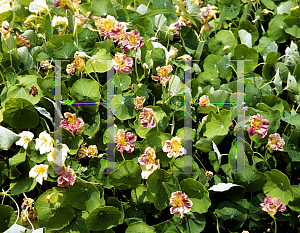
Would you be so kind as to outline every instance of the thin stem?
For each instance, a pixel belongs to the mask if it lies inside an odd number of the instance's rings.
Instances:
[[[12,57],[11,52],[7,43],[7,40],[5,40],[5,43],[8,49],[9,55],[10,55],[11,67],[13,67],[12,62]]]
[[[277,233],[277,225],[275,217],[273,217],[275,226],[275,233]]]
[[[266,160],[264,156],[263,156],[259,153],[257,152],[253,152],[255,153],[259,155],[260,155],[261,158],[265,161],[268,166],[271,171],[272,169]]]
[[[119,86],[122,96],[123,95],[120,83],[120,79],[117,71],[116,73],[118,78]]]
[[[137,52],[135,49],[135,70],[137,78],[137,82],[139,83],[140,82],[137,69],[137,55],[136,57]]]
[[[169,43],[169,36],[168,38],[167,45],[166,49],[167,48],[168,51]]]
[[[204,168],[205,172],[207,171],[205,167],[201,161],[197,156],[195,156],[202,166]],[[197,152],[197,154],[198,154],[198,153]]]
[[[124,156],[122,152],[121,154],[123,158],[124,162],[126,161]]]
[[[7,195],[8,190],[5,192],[2,188],[2,193],[0,193],[1,194],[5,196],[3,197],[7,196],[14,202],[17,207],[17,209],[18,213],[17,218],[14,224],[16,224],[19,218],[20,214],[19,206],[18,205],[16,201],[8,194]]]

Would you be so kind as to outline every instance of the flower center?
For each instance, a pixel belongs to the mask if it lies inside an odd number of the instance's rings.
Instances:
[[[77,124],[76,123],[77,117],[76,119],[76,114],[72,114],[72,116],[68,118],[69,123],[73,125]]]
[[[135,45],[137,43],[137,39],[135,35],[133,34],[132,34],[128,36],[128,38],[130,45]]]
[[[271,142],[273,144],[277,144],[277,142],[276,138],[273,138]]]
[[[251,123],[252,126],[257,130],[261,128],[261,122],[260,118],[255,118]]]
[[[27,143],[29,143],[31,141],[29,137],[27,136],[24,137],[24,142]]]
[[[127,144],[126,140],[125,135],[121,135],[118,140],[119,144],[122,144],[120,145],[125,146]]]
[[[38,167],[36,171],[38,174],[42,174],[47,170],[43,167]]]
[[[167,76],[168,74],[168,69],[164,68],[162,68],[158,71],[159,75],[159,76],[163,77],[161,76]]]
[[[103,24],[105,29],[108,30],[110,30],[114,28],[114,23],[113,22],[109,20],[105,20]]]
[[[121,67],[124,66],[124,61],[123,57],[116,57],[115,61],[117,64],[117,65]]]
[[[180,142],[176,140],[175,139],[172,143],[172,146],[173,150],[178,151],[179,151],[179,149],[181,146],[181,142]]]
[[[180,196],[177,196],[176,200],[174,200],[174,205],[175,203],[176,207],[180,207],[184,205],[184,203],[181,198]]]

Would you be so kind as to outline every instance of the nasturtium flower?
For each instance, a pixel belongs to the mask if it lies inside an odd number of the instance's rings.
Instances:
[[[17,46],[20,46],[27,45],[25,46],[30,47],[30,40],[26,40],[26,37],[23,35],[19,35],[17,31],[16,34],[15,42]]]
[[[109,15],[108,14],[106,18],[104,18],[93,16],[91,17],[94,19],[95,25],[99,30],[99,34],[102,36],[107,37],[109,38],[109,34],[111,30],[115,27],[116,22],[117,22],[114,16]]]
[[[181,30],[181,27],[179,22],[174,22],[176,23],[171,24],[168,28],[166,35],[167,35],[169,31],[171,31],[175,34],[173,35],[179,35],[179,31]]]
[[[82,143],[80,146],[80,147],[77,153],[78,157],[78,159],[81,159],[86,157],[87,155],[88,147],[87,143]]]
[[[209,104],[210,104],[209,97],[205,95],[204,95],[200,97],[199,101],[199,105],[201,106],[205,106]]]
[[[70,153],[68,146],[64,144],[63,143],[60,149],[56,148],[53,148],[51,152],[48,154],[47,159],[48,161],[52,163],[52,165],[54,164],[61,167],[64,166],[65,161],[68,154],[69,151]]]
[[[201,23],[203,24],[209,20],[210,20],[213,16],[216,22],[216,13],[218,13],[217,9],[219,9],[215,6],[211,6],[209,3],[207,6],[208,7],[204,7],[200,8],[201,14]]]
[[[97,155],[98,154],[98,150],[96,145],[89,145],[88,149],[87,150],[87,157],[91,158]]]
[[[191,0],[191,2],[199,6],[200,5],[202,4],[202,1],[200,0]]]
[[[58,186],[61,187],[66,187],[74,184],[77,176],[75,174],[74,170],[68,166],[57,167],[56,171],[59,175],[58,180]]]
[[[43,70],[47,70],[53,68],[53,64],[52,66],[50,62],[49,61],[49,60],[45,60],[41,62],[40,65]]]
[[[16,145],[21,146],[25,149],[27,149],[29,142],[33,139],[34,135],[32,132],[28,131],[24,131],[19,134],[19,135],[21,138],[15,143]]]
[[[137,96],[137,97],[133,99],[133,100],[135,107],[136,110],[139,110],[143,108],[143,105],[146,99],[144,99],[146,98],[142,96],[142,97]]]
[[[140,36],[140,34],[138,30],[135,29],[130,32],[126,32],[124,35],[126,39],[122,40],[121,42],[122,44],[121,49],[125,51],[127,51],[131,49],[132,51],[135,50],[140,47],[144,45],[144,42]]]
[[[131,74],[132,70],[131,69],[133,65],[133,59],[126,54],[117,52],[115,55],[115,56],[112,61],[112,64],[118,75],[120,75],[120,73]]]
[[[85,23],[89,21],[90,19],[85,17],[77,12],[75,12],[75,22],[77,26],[82,27]]]
[[[42,185],[43,179],[46,180],[47,180],[48,172],[47,174],[48,166],[48,165],[41,164],[39,165],[35,165],[29,172],[29,177],[36,178],[36,181]]]
[[[150,128],[148,127],[152,128],[156,127],[156,123],[155,116],[153,109],[149,108],[143,108],[141,114],[140,112],[139,118],[141,119],[141,123],[143,127]]]
[[[285,144],[284,140],[282,139],[281,138],[279,134],[277,133],[273,134],[270,134],[268,139],[268,143],[269,149],[274,150],[272,151],[276,151],[278,150],[283,151],[283,147]]]
[[[10,0],[1,0],[0,3],[0,14],[4,12],[9,11],[11,9]]]
[[[278,212],[276,211],[284,212],[286,210],[286,206],[281,202],[280,203],[280,198],[268,196],[266,196],[264,200],[264,203],[261,203],[260,206],[261,206],[263,211],[267,212],[273,219],[274,217],[274,215]]]
[[[213,176],[213,172],[209,171],[206,171],[205,174],[208,180],[210,181],[210,180]]]
[[[170,209],[170,213],[176,215],[181,214],[181,217],[183,217],[183,214],[186,213],[190,212],[193,202],[192,201],[188,199],[187,195],[181,191],[176,191],[178,192],[174,192],[171,194],[170,203],[168,203],[172,206]]]
[[[259,138],[264,138],[267,134],[268,129],[269,125],[269,124],[268,120],[263,118],[260,114],[257,113],[257,115],[251,116],[249,120],[249,121],[251,124],[252,125],[248,127],[248,132],[250,136],[252,136],[256,133],[257,133]]]
[[[204,31],[205,32],[209,31],[213,29],[213,27],[209,25],[209,24],[206,20],[203,24],[203,26],[201,28],[200,33],[202,33]]]
[[[172,59],[176,57],[178,50],[178,49],[172,46],[171,46],[170,50],[167,55],[167,61],[170,57]]]
[[[177,59],[186,60],[192,60],[192,57],[190,55],[186,54],[184,55],[183,55],[177,58]]]
[[[148,146],[145,150],[144,154],[140,157],[138,159],[139,164],[141,165],[142,173],[142,177],[143,179],[147,179],[151,173],[160,167],[159,159],[155,160],[156,158],[155,150],[153,148],[149,147]]]
[[[156,69],[157,73],[157,76],[152,76],[152,78],[154,81],[158,81],[159,80],[162,85],[165,86],[166,86],[168,81],[171,79],[172,75],[170,75],[168,74],[172,72],[172,70],[173,70],[171,65],[168,65],[166,66],[161,67],[159,65]]]
[[[67,119],[63,119],[61,122],[62,127],[69,130],[70,131],[75,135],[79,135],[83,132],[84,128],[85,127],[84,122],[81,118],[77,118],[76,115],[76,113],[72,114],[72,113],[67,112],[63,114],[65,115],[63,116]]]
[[[55,9],[55,7],[62,7],[66,9],[66,10],[70,8],[70,6],[71,2],[68,0],[54,0],[53,4]]]
[[[123,129],[119,129],[117,133],[117,136],[114,137],[114,140],[117,144],[117,149],[122,155],[124,151],[124,150],[129,153],[132,153],[134,150],[135,143],[134,143],[136,140],[136,135],[132,134],[134,133],[128,132],[125,136],[125,130]]]
[[[170,140],[166,140],[165,143],[165,144],[162,149],[163,149],[164,152],[168,152],[167,156],[170,158],[175,157],[175,158],[179,156],[184,154],[185,153],[185,149],[182,147],[181,142],[181,138],[180,138],[176,136]]]
[[[111,38],[115,41],[114,42],[120,41],[124,39],[125,39],[125,35],[127,28],[126,23],[124,22],[120,22],[116,21],[115,26],[109,33],[109,38]]]
[[[29,4],[29,11],[31,12],[38,13],[42,13],[49,10],[48,7],[47,3],[46,5],[46,0],[35,0]]]
[[[61,25],[68,26],[68,19],[65,17],[57,16],[55,15],[52,20],[52,27],[54,27],[58,25]]]
[[[52,137],[45,131],[44,131],[39,134],[39,138],[36,138],[35,141],[36,142],[35,149],[39,149],[41,155],[42,154],[43,154],[51,151],[54,145],[54,141]]]
[[[7,21],[3,21],[2,24],[2,28],[1,26],[0,31],[4,40],[6,40],[10,38],[13,32],[13,31],[14,30],[9,28],[9,23]]]

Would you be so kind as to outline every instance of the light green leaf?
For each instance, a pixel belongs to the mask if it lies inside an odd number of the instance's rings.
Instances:
[[[226,18],[232,19],[236,17],[239,13],[240,9],[240,0],[221,0],[219,3],[219,9],[221,14],[224,14]]]
[[[247,47],[252,48],[252,38],[251,33],[250,33],[243,29],[242,29],[238,31],[239,36],[242,44],[245,44]]]
[[[155,228],[146,224],[145,222],[136,222],[131,224],[129,224],[131,225],[127,228],[125,233],[156,233]]]
[[[115,107],[115,115],[118,119],[122,120],[126,120],[131,119],[136,116],[137,112],[138,111],[134,108],[135,106],[133,100],[135,97],[135,95],[124,95],[118,94],[120,95],[115,95],[114,105]]]
[[[86,63],[86,72],[89,73],[95,72],[104,73],[111,69],[112,67],[112,57],[110,53],[105,49],[99,49],[101,50],[94,55],[93,55],[91,59],[89,59]]]
[[[288,76],[287,85],[287,90],[293,92],[295,94],[299,94],[298,85],[297,87],[297,82],[294,76],[292,76],[289,72]]]
[[[20,138],[20,136],[19,136],[12,131],[11,131],[0,125],[0,149],[7,150],[11,147],[12,144]]]
[[[274,83],[276,92],[281,94],[283,90],[282,89],[282,81],[281,81],[279,68],[278,68],[275,75]],[[290,73],[289,74],[290,76]]]
[[[300,8],[296,8],[298,9],[292,10],[290,15],[286,16],[283,21],[284,25],[284,30],[289,34],[297,38],[300,38],[300,26],[299,28],[300,22]]]
[[[233,35],[229,31],[225,30],[221,30],[211,39],[208,45],[209,49],[210,50],[212,54],[219,55],[223,56],[224,55],[233,52],[233,51],[237,44],[237,42]],[[230,46],[225,51],[223,50],[225,46]]]
[[[222,110],[217,114],[213,112],[210,112],[205,125],[206,125],[206,129],[203,135],[204,136],[209,138],[212,137],[219,135],[226,135],[228,132],[229,125],[230,127],[232,123],[231,116],[231,112],[227,110]]]

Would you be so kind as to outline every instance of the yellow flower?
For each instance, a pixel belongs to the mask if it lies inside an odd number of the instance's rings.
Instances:
[[[48,172],[47,174],[48,165],[40,164],[41,165],[36,165],[31,169],[29,173],[29,177],[36,178],[36,181],[42,185],[43,179],[46,180],[47,180],[47,178]]]

